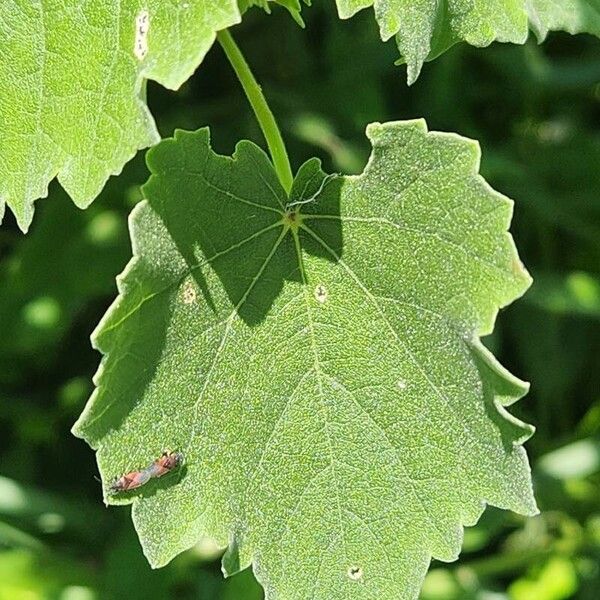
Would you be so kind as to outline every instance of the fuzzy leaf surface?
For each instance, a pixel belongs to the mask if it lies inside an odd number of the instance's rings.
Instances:
[[[600,37],[600,0],[526,0],[526,7],[531,27],[541,42],[545,38],[549,31],[558,30],[563,30],[572,34],[587,33]]]
[[[340,18],[349,18],[363,8],[374,6],[375,17],[379,25],[381,38],[387,40],[395,36],[402,59],[407,64],[409,84],[416,80],[425,61],[435,58],[459,41],[465,41],[472,45],[482,47],[496,41],[523,44],[531,27],[541,42],[550,30],[565,30],[571,33],[590,33],[600,36],[600,0],[445,0],[441,2],[429,0],[336,0]]]
[[[56,176],[77,206],[86,207],[97,196],[110,175],[120,173],[123,166],[139,150],[160,140],[153,119],[145,103],[144,79],[152,79],[171,89],[176,89],[192,74],[214,41],[216,32],[240,20],[236,0],[147,0],[111,0],[100,2],[69,0],[0,0],[0,79],[2,86],[0,107],[0,220],[6,203],[15,214],[21,228],[27,231],[33,216],[33,204],[36,199],[47,195],[48,183]]]
[[[513,203],[491,189],[478,174],[479,148],[475,142],[450,134],[428,132],[423,120],[370,125],[367,131],[374,150],[361,176],[327,178],[315,158],[301,166],[288,199],[266,155],[251,142],[240,142],[232,159],[213,153],[207,130],[180,133],[148,152],[152,176],[130,220],[134,256],[119,281],[120,294],[94,334],[93,343],[105,355],[96,378],[97,388],[73,431],[95,448],[104,482],[147,465],[165,450],[182,451],[186,466],[131,493],[104,496],[108,503],[133,503],[133,519],[150,564],[160,567],[205,535],[228,547],[223,568],[230,574],[251,564],[269,599],[415,599],[432,556],[447,561],[458,557],[464,525],[476,523],[486,503],[531,515],[536,510],[523,442],[533,432],[504,409],[525,393],[527,386],[507,373],[483,347],[478,336],[491,332],[497,310],[524,292],[530,282],[507,231]]]

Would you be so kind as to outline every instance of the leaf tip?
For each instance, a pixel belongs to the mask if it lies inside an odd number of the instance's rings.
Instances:
[[[27,234],[33,219],[33,202],[30,204],[26,204],[23,208],[23,210],[19,210],[15,207],[9,205],[19,228],[23,234]],[[3,199],[0,199],[0,224],[1,226],[6,211],[7,201]]]
[[[484,345],[479,338],[475,338],[471,343],[472,354],[475,362],[482,375],[482,379],[490,382],[494,408],[501,418],[503,424],[508,430],[512,446],[521,446],[534,435],[536,429],[533,425],[526,423],[509,413],[506,409],[526,395],[530,388],[529,382],[523,381],[508,371]]]
[[[37,194],[30,198],[26,198],[22,205],[18,206],[13,206],[7,200],[0,199],[0,224],[2,223],[5,213],[6,206],[8,206],[13,214],[19,228],[23,234],[27,234],[32,223],[34,212],[34,203],[37,198],[44,198],[48,196],[48,186],[46,186],[45,191],[38,196]]]
[[[469,342],[472,349],[477,363],[487,371],[492,377],[497,398],[498,398],[503,406],[510,406],[528,393],[530,388],[529,382],[523,381],[508,371],[482,342],[478,337]]]
[[[165,166],[170,166],[174,160],[178,160],[181,154],[176,145],[189,142],[193,143],[195,142],[203,145],[210,146],[210,131],[209,127],[204,127],[194,131],[189,131],[181,129],[175,129],[172,137],[163,139],[160,143],[150,148],[146,154],[146,164],[152,176],[160,174],[165,168]],[[149,181],[141,187],[142,193],[147,188]]]
[[[394,136],[397,132],[404,131],[413,130],[420,133],[428,133],[428,127],[424,118],[402,121],[391,121],[383,123],[377,122],[373,122],[367,125],[366,130],[367,137],[373,146],[382,145],[388,136]]]
[[[415,60],[407,64],[407,85],[412,86],[416,82],[419,77],[423,67],[424,62],[421,60]]]

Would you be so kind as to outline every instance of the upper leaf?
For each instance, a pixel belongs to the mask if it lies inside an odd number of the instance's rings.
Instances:
[[[244,13],[249,8],[253,6],[258,6],[270,14],[271,10],[270,9],[269,2],[274,2],[286,8],[297,23],[302,27],[304,27],[304,23],[301,14],[301,8],[302,8],[300,0],[238,0],[238,4],[241,12]],[[310,5],[311,0],[304,0],[305,4]]]
[[[532,27],[541,42],[550,30],[564,30],[572,34],[583,33],[589,33],[600,37],[600,0],[544,0],[526,0],[526,8],[530,21],[531,29]]]
[[[475,46],[486,46],[494,41],[524,43],[527,38],[529,26],[535,31],[541,42],[550,30],[564,29],[572,33],[588,32],[600,36],[600,0],[472,0],[446,0],[442,1],[422,0],[392,0],[385,2],[377,0],[337,0],[340,18],[349,18],[364,7],[373,6],[378,24],[383,41],[395,36],[401,54],[407,65],[409,83],[413,83],[417,78],[425,60],[434,58],[462,39]]]
[[[162,565],[206,535],[229,547],[223,566],[229,574],[251,563],[269,598],[345,600],[357,598],[384,600],[416,598],[431,557],[452,561],[460,550],[463,525],[476,523],[486,502],[531,515],[535,510],[527,459],[521,444],[533,431],[503,409],[525,393],[527,386],[507,373],[483,347],[477,336],[491,332],[497,310],[523,292],[530,283],[507,232],[512,203],[492,190],[478,174],[479,148],[474,142],[450,134],[428,133],[424,121],[372,124],[367,131],[374,150],[362,176],[325,178],[315,158],[302,165],[288,200],[266,155],[251,142],[240,142],[232,159],[213,154],[206,131],[180,133],[148,152],[152,176],[144,191],[147,198],[131,215],[133,258],[119,281],[120,295],[95,332],[93,342],[105,355],[96,379],[97,389],[73,431],[94,446],[104,482],[147,465],[166,449],[182,451],[186,467],[139,489],[139,497],[106,495],[107,503],[134,503],[133,516],[145,553],[154,566]]]
[[[192,74],[214,41],[216,31],[238,22],[240,18],[236,0],[189,0],[178,2],[127,0],[83,3],[73,0],[0,0],[0,79],[2,86],[0,107],[0,220],[6,203],[14,212],[21,228],[26,231],[33,217],[33,201],[47,194],[48,183],[56,176],[77,205],[84,208],[96,197],[109,176],[120,172],[124,164],[140,149],[156,143],[159,138],[154,122],[144,102],[144,79],[153,79],[174,90]]]

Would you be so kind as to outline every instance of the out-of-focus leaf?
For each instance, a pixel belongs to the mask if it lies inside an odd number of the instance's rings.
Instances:
[[[599,399],[590,407],[581,420],[578,426],[578,430],[581,436],[596,435],[600,435],[600,392],[598,395]]]
[[[341,171],[352,174],[360,172],[363,164],[362,158],[358,152],[347,142],[343,140],[336,134],[331,125],[326,119],[313,114],[306,113],[298,116],[292,127],[293,133],[303,140],[319,148],[326,150],[331,156],[333,164]]]
[[[568,600],[578,588],[578,577],[572,561],[557,556],[550,559],[535,575],[515,581],[509,588],[509,596],[511,600]]]
[[[547,454],[540,459],[536,465],[543,473],[559,479],[582,478],[594,473],[600,471],[600,439],[588,439],[575,442]]]
[[[0,520],[0,552],[6,548],[24,548],[33,551],[39,552],[45,549],[44,545],[39,539],[20,529]],[[2,490],[0,486],[0,494]]]
[[[35,234],[17,240],[10,255],[0,261],[0,329],[2,336],[0,347],[0,383],[20,382],[24,375],[22,371],[35,365],[41,370],[60,358],[56,353],[57,347],[71,326],[78,313],[88,303],[111,293],[114,288],[114,277],[126,259],[128,246],[122,190],[116,191],[111,185],[102,196],[103,201],[85,211],[81,211],[68,202],[66,195],[56,186],[39,211],[34,230]],[[138,175],[136,165],[123,176],[122,185]]]
[[[437,568],[429,571],[426,577],[421,591],[420,600],[457,600],[464,597],[464,591],[458,583],[454,574],[447,569]]]
[[[0,476],[0,516],[17,521],[26,523],[40,531],[45,532],[65,529],[89,535],[93,530],[100,533],[99,529],[102,525],[102,512],[100,508],[78,501],[69,500],[62,496],[28,486],[11,479]]]
[[[549,312],[561,315],[578,315],[592,317],[600,320],[600,279],[590,274],[581,272],[575,272],[564,276],[548,273],[544,274],[536,273],[535,282],[526,297],[527,301]]]
[[[92,569],[88,566],[73,560],[61,558],[51,553],[40,554],[23,549],[12,550],[0,551],[0,600],[44,600],[50,598],[60,598],[74,588],[79,588],[87,594],[87,598],[96,598],[93,592],[96,582]]]

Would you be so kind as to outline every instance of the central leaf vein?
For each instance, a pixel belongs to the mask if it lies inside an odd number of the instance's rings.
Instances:
[[[328,411],[324,402],[323,381],[323,376],[317,346],[313,320],[308,291],[308,282],[303,259],[302,250],[297,231],[292,231],[295,245],[298,263],[302,279],[303,291],[310,334],[311,347],[314,359],[314,369],[316,374],[321,410],[323,414],[323,423],[326,434],[329,453],[329,467],[332,476],[338,519],[338,525],[342,540],[342,545],[345,557],[346,556],[345,535],[345,529],[343,523],[339,494],[340,485],[339,484],[335,467],[335,462],[329,427]]]
[[[384,311],[369,290],[358,277],[354,272],[341,258],[322,238],[306,225],[302,223],[301,227],[305,231],[327,251],[344,269],[355,282],[378,312],[386,326],[398,344],[403,347],[408,357],[421,373],[427,383],[435,393],[446,406],[458,425],[467,436],[469,432],[463,421],[456,418],[456,417],[449,400],[436,385],[429,376],[407,344],[403,341],[389,321]],[[418,493],[411,478],[408,478],[412,488],[413,493],[427,515],[429,520],[436,530],[444,537],[445,534],[440,529],[436,522],[435,518],[428,511]],[[461,471],[465,470],[462,461],[462,455],[457,455],[457,466]]]

